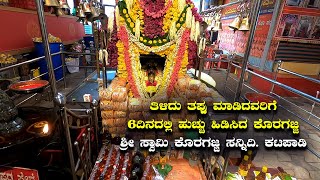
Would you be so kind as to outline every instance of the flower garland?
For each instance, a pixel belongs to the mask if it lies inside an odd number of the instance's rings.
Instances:
[[[166,34],[165,33],[161,28],[158,28],[163,26],[163,22],[162,21],[163,17],[158,18],[154,18],[147,16],[145,16],[144,19],[145,24],[144,27],[144,34],[146,38],[153,39],[160,37],[162,37]],[[157,42],[159,41],[155,41],[155,44],[159,43]],[[149,41],[152,42],[153,44],[153,41]]]
[[[168,32],[166,33],[160,33],[161,36],[158,36],[158,34],[152,34],[154,35],[148,34],[154,38],[150,38],[146,36],[146,24],[150,24],[146,22],[146,18],[144,18],[144,23],[143,21],[144,27],[144,34],[142,30],[140,33],[141,33],[139,40],[142,43],[148,46],[160,46],[165,44],[169,42],[168,36]],[[135,24],[132,17],[128,14],[128,10],[126,7],[126,3],[123,1],[119,1],[118,5],[119,9],[119,12],[121,16],[125,21],[125,23],[132,33],[135,34]],[[176,23],[177,31],[184,26],[181,26],[185,23],[186,13],[187,8],[191,5],[187,4],[184,9],[179,15]],[[153,27],[154,29],[158,29],[159,31],[159,27]],[[157,26],[161,25],[160,27],[163,25],[159,24]],[[141,21],[140,24],[142,26]],[[154,30],[151,31],[155,32]],[[147,21],[149,20],[148,18]]]
[[[134,80],[135,84],[140,86],[136,86],[140,95],[140,97],[149,97],[147,93],[146,92],[146,88],[144,85],[143,73],[141,70],[140,57],[140,53],[143,54],[148,54],[151,52],[153,52],[161,56],[167,56],[165,64],[166,69],[165,67],[161,80],[162,79],[158,87],[158,93],[157,91],[156,97],[161,95],[162,94],[166,93],[167,86],[169,83],[171,75],[173,71],[174,62],[175,58],[177,55],[177,50],[180,46],[181,42],[184,37],[183,38],[184,29],[180,29],[177,35],[177,36],[180,41],[170,46],[162,51],[155,52],[153,51],[145,51],[138,46],[135,42],[136,41],[137,41],[136,37],[129,32],[131,31],[127,29],[127,33],[130,35],[129,39],[131,43],[129,49],[130,53],[131,63],[132,74],[127,75],[135,77]],[[159,47],[155,47],[153,48],[157,48]],[[165,46],[168,44],[164,45]]]
[[[168,33],[171,25],[173,21],[177,21],[178,19],[179,14],[178,9],[178,1],[176,0],[174,0],[172,4],[169,8],[167,12],[164,16],[163,22],[163,26],[162,28],[165,33]]]
[[[165,53],[167,54],[167,59],[165,63],[165,69],[164,69],[162,81],[161,80],[159,90],[157,93],[155,98],[160,97],[164,95],[167,95],[167,90],[169,86],[170,82],[170,77],[171,79],[174,70],[175,62],[176,64],[175,59],[177,56],[179,47],[183,45],[183,41],[182,43],[184,37],[183,37],[185,30],[183,27],[178,33],[177,35],[177,39],[176,44],[174,44],[171,51],[167,51],[171,49],[168,48]]]
[[[129,49],[131,53],[130,52],[131,64],[132,65],[131,68],[133,69],[132,74],[133,77],[134,75],[135,84],[138,84],[137,88],[140,95],[140,97],[147,97],[148,95],[146,91],[144,89],[146,88],[143,79],[143,73],[141,70],[140,55],[138,47],[135,44],[131,43],[130,44],[130,49]]]
[[[141,69],[140,54],[156,53],[156,54],[166,58],[165,66],[156,94],[153,98],[169,95],[173,92],[173,88],[179,76],[184,75],[187,69],[193,66],[194,62],[197,58],[197,45],[196,40],[199,35],[200,23],[202,19],[191,0],[155,0],[153,3],[152,0],[128,0],[127,2],[119,1],[117,12],[119,17],[114,25],[118,24],[118,35],[115,40],[116,44],[118,64],[118,72],[119,76],[127,79],[131,89],[130,93],[137,98],[148,98],[146,91],[144,75]],[[115,54],[112,51],[109,55]]]
[[[117,19],[113,18],[113,29],[111,35],[111,39],[109,43],[108,44],[107,50],[108,52],[108,58],[110,61],[110,66],[114,68],[118,66],[118,60],[117,62],[118,56],[118,50],[117,45],[116,45],[118,41],[117,32],[116,20]]]
[[[194,63],[197,58],[197,48],[198,50],[196,42],[194,41],[189,40],[188,45],[188,58],[189,62],[188,62],[189,64],[187,65],[187,69],[189,69],[193,67],[194,65]]]
[[[128,77],[129,85],[133,84],[135,91],[132,87],[132,92],[134,97],[148,97],[145,90],[144,83],[143,75],[141,69],[140,58],[140,53],[147,54],[151,51],[145,51],[141,49],[133,40],[137,40],[135,36],[131,34],[129,28],[126,33],[130,35],[129,40],[131,42],[128,49],[124,44],[124,49],[126,49],[126,52],[130,52],[129,59],[125,60]],[[158,91],[155,97],[161,96],[161,94],[166,94],[168,85],[170,82],[170,78],[173,72],[173,66],[174,68],[176,58],[178,53],[177,53],[180,46],[184,46],[182,41],[189,36],[183,36],[185,31],[183,28],[178,31],[177,38],[181,41],[177,41],[176,44],[173,44],[166,49],[162,51],[157,52],[156,54],[163,56],[167,55],[167,59],[165,63],[165,68],[160,82],[158,87]],[[125,36],[121,31],[121,37],[125,40]],[[127,27],[123,26],[119,29],[122,31]],[[124,54],[124,59],[128,58]],[[125,44],[127,43],[122,43]]]
[[[170,83],[167,91],[167,95],[170,96],[174,89],[174,86],[178,78],[178,74],[180,69],[181,69],[182,61],[183,58],[187,49],[188,49],[188,45],[187,43],[190,35],[190,31],[187,29],[186,31],[185,29],[183,36],[180,38],[182,38],[180,46],[178,52],[176,56],[175,63],[175,65],[173,69],[173,74],[172,72]]]
[[[132,69],[129,50],[129,37],[127,33],[126,28],[123,26],[122,25],[119,29],[118,35],[119,39],[123,42],[124,48],[124,59],[128,76],[127,75],[129,84],[131,87],[131,89],[134,96],[135,97],[139,98],[140,97],[140,93],[138,91],[137,87],[135,83],[134,78],[132,75]]]
[[[192,0],[186,0],[186,3],[190,4],[192,8],[192,12],[193,16],[195,16],[196,21],[202,22],[203,20],[200,14],[197,12],[198,10],[199,9],[195,8],[194,3],[193,4]]]
[[[129,38],[130,38],[130,42],[132,42],[136,44],[139,48],[139,49],[143,51],[144,53],[141,54],[149,54],[151,52],[157,53],[159,52],[163,52],[168,48],[172,46],[175,42],[176,41],[171,41],[168,43],[161,46],[152,46],[152,47],[144,45],[144,44],[139,41],[140,40],[136,38],[130,31],[131,30],[128,30]],[[179,34],[179,30],[178,33],[176,34]]]
[[[125,59],[124,52],[125,48],[124,50],[124,44],[120,41],[118,41],[116,45],[118,49],[118,67],[117,71],[120,78],[127,78],[128,74],[127,73]]]
[[[144,30],[143,28],[144,22],[144,15],[142,6],[141,2],[138,1],[140,0],[133,0],[133,6],[131,10],[128,9],[128,13],[129,17],[133,18],[132,19],[132,22],[137,22],[138,19],[140,22],[140,27],[139,25],[140,31],[141,32],[145,31]]]
[[[165,0],[142,0],[141,3],[142,3],[142,7],[144,7],[144,17],[145,27],[144,25],[145,30],[144,33],[147,38],[152,39],[159,37],[160,36],[164,36],[165,32],[160,28],[158,28],[163,26],[163,16],[166,11],[168,6],[165,6]],[[152,11],[156,13],[152,13],[149,11]]]
[[[172,2],[173,1],[169,0],[163,9],[153,12],[150,12],[155,10],[151,9],[149,5],[150,1],[151,0],[141,0],[140,2],[142,7],[145,7],[144,10],[145,15],[149,16],[153,18],[159,18],[163,16],[167,11],[172,4]],[[157,7],[157,3],[155,6]]]
[[[187,42],[186,44],[186,48],[185,51],[181,65],[180,71],[179,72],[179,76],[182,76],[186,74],[187,70],[187,66],[189,62],[188,59],[189,54],[188,50],[189,46]]]

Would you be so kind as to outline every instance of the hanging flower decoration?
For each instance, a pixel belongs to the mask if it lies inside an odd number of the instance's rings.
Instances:
[[[190,33],[187,29],[183,34],[181,44],[178,51],[175,61],[176,63],[174,67],[173,74],[172,72],[170,83],[167,91],[167,95],[170,96],[170,95],[173,91],[174,90],[174,86],[178,78],[178,75],[181,68],[182,62],[183,59],[187,49],[188,49],[188,44],[187,44]]]
[[[143,98],[149,98],[146,90],[145,81],[145,73],[142,69],[140,61],[140,55],[153,53],[165,58],[165,67],[161,72],[157,80],[158,84],[156,94],[153,98],[169,95],[173,92],[173,88],[179,76],[185,75],[187,69],[193,66],[197,58],[197,45],[200,34],[200,24],[203,20],[190,0],[123,0],[118,2],[115,15],[115,21],[114,25],[117,27],[112,34],[111,41],[108,48],[111,61],[112,62],[114,58],[118,64],[118,76],[127,79],[130,87],[130,97]]]
[[[172,4],[172,1],[170,0],[168,2],[165,6],[165,7],[161,9],[158,8],[161,7],[164,5],[164,2],[160,1],[156,1],[156,2],[153,7],[149,4],[152,4],[152,0],[141,0],[140,2],[142,7],[144,7],[144,13],[148,16],[152,17],[153,18],[159,18],[164,16],[164,15]],[[156,8],[160,9],[157,11],[154,11],[155,9]]]
[[[188,48],[188,52],[189,52],[188,57],[189,63],[188,61],[189,65],[188,63],[187,67],[189,69],[193,67],[195,62],[197,58],[197,50],[198,48],[196,42],[189,40],[188,45],[189,45]]]
[[[123,43],[123,48],[124,48],[123,52],[123,56],[126,67],[127,74],[129,75],[128,77],[128,81],[131,87],[132,92],[135,97],[140,97],[139,93],[137,90],[136,84],[134,82],[134,77],[131,75],[132,73],[131,63],[129,49],[129,37],[126,30],[124,26],[121,26],[119,30],[118,35],[120,39]]]
[[[164,25],[163,24],[163,17],[157,18],[153,18],[152,16],[148,16],[145,12],[144,15],[143,23],[140,22],[140,29],[143,28],[143,31],[140,30],[140,34],[139,38],[140,42],[146,45],[151,46],[160,46],[165,44],[169,42],[170,41],[169,37],[169,33],[161,30]],[[130,13],[128,13],[126,2],[122,1],[119,1],[118,5],[120,14],[125,20],[125,22],[127,26],[134,35],[136,30],[135,25],[136,25],[133,17],[130,16]],[[176,22],[177,27],[176,29],[177,31],[183,26],[181,25],[185,23],[186,13],[187,8],[191,6],[190,4],[187,4],[181,13],[175,12],[176,17],[177,15]],[[155,2],[159,2],[160,3],[156,6],[152,3],[152,7],[156,8],[163,6],[164,0],[158,0]],[[150,8],[151,4],[152,0],[146,0],[146,2],[149,2],[147,8]],[[154,16],[158,16],[157,12]],[[170,22],[170,27],[172,22]],[[138,3],[138,1],[135,2]],[[170,5],[170,3],[167,4]],[[163,8],[166,9],[166,7]]]
[[[108,58],[110,61],[110,66],[114,68],[117,67],[118,63],[117,58],[118,60],[118,49],[116,45],[118,41],[117,30],[116,21],[113,17],[112,20],[113,18],[113,24],[112,22],[113,28],[111,32],[111,38],[108,44],[107,50],[108,52]]]

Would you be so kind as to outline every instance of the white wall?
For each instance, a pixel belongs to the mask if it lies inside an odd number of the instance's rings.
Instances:
[[[75,7],[74,3],[74,0],[67,0],[67,2],[69,6],[71,11],[73,11],[71,10]]]
[[[105,6],[105,12],[108,17],[111,16],[113,16],[114,8],[112,7]],[[103,0],[103,4],[106,5],[106,4],[109,5],[116,5],[116,4],[115,0]]]

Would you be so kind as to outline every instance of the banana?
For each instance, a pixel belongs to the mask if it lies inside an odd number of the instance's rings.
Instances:
[[[103,50],[106,67],[107,66],[109,65],[108,58],[108,53],[106,49]]]

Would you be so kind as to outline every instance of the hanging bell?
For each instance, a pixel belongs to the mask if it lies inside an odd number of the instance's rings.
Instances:
[[[45,6],[52,7],[59,7],[60,6],[57,0],[45,0],[44,3],[45,1]]]
[[[62,9],[58,8],[56,8],[55,12],[56,16],[60,16],[64,15],[64,13]]]
[[[215,25],[212,30],[213,31],[221,31],[222,29],[222,23],[220,21],[216,21],[215,24]]]
[[[84,2],[83,5],[83,9],[84,13],[93,13],[91,11],[90,4],[88,2]]]
[[[93,8],[95,7],[91,7],[92,17],[93,18],[97,18],[99,15],[99,9]]]
[[[241,15],[237,16],[229,26],[230,28],[234,30],[238,30],[240,28],[241,22],[241,16],[239,16]]]
[[[67,2],[65,1],[67,0],[60,0],[60,4],[59,8],[64,9],[70,9],[70,8]]]
[[[83,10],[81,6],[79,8],[78,6],[77,13],[77,17],[81,18],[85,18],[86,17]]]
[[[241,31],[249,31],[250,29],[249,19],[250,18],[246,17],[244,18],[243,19],[241,25],[239,29]]]

